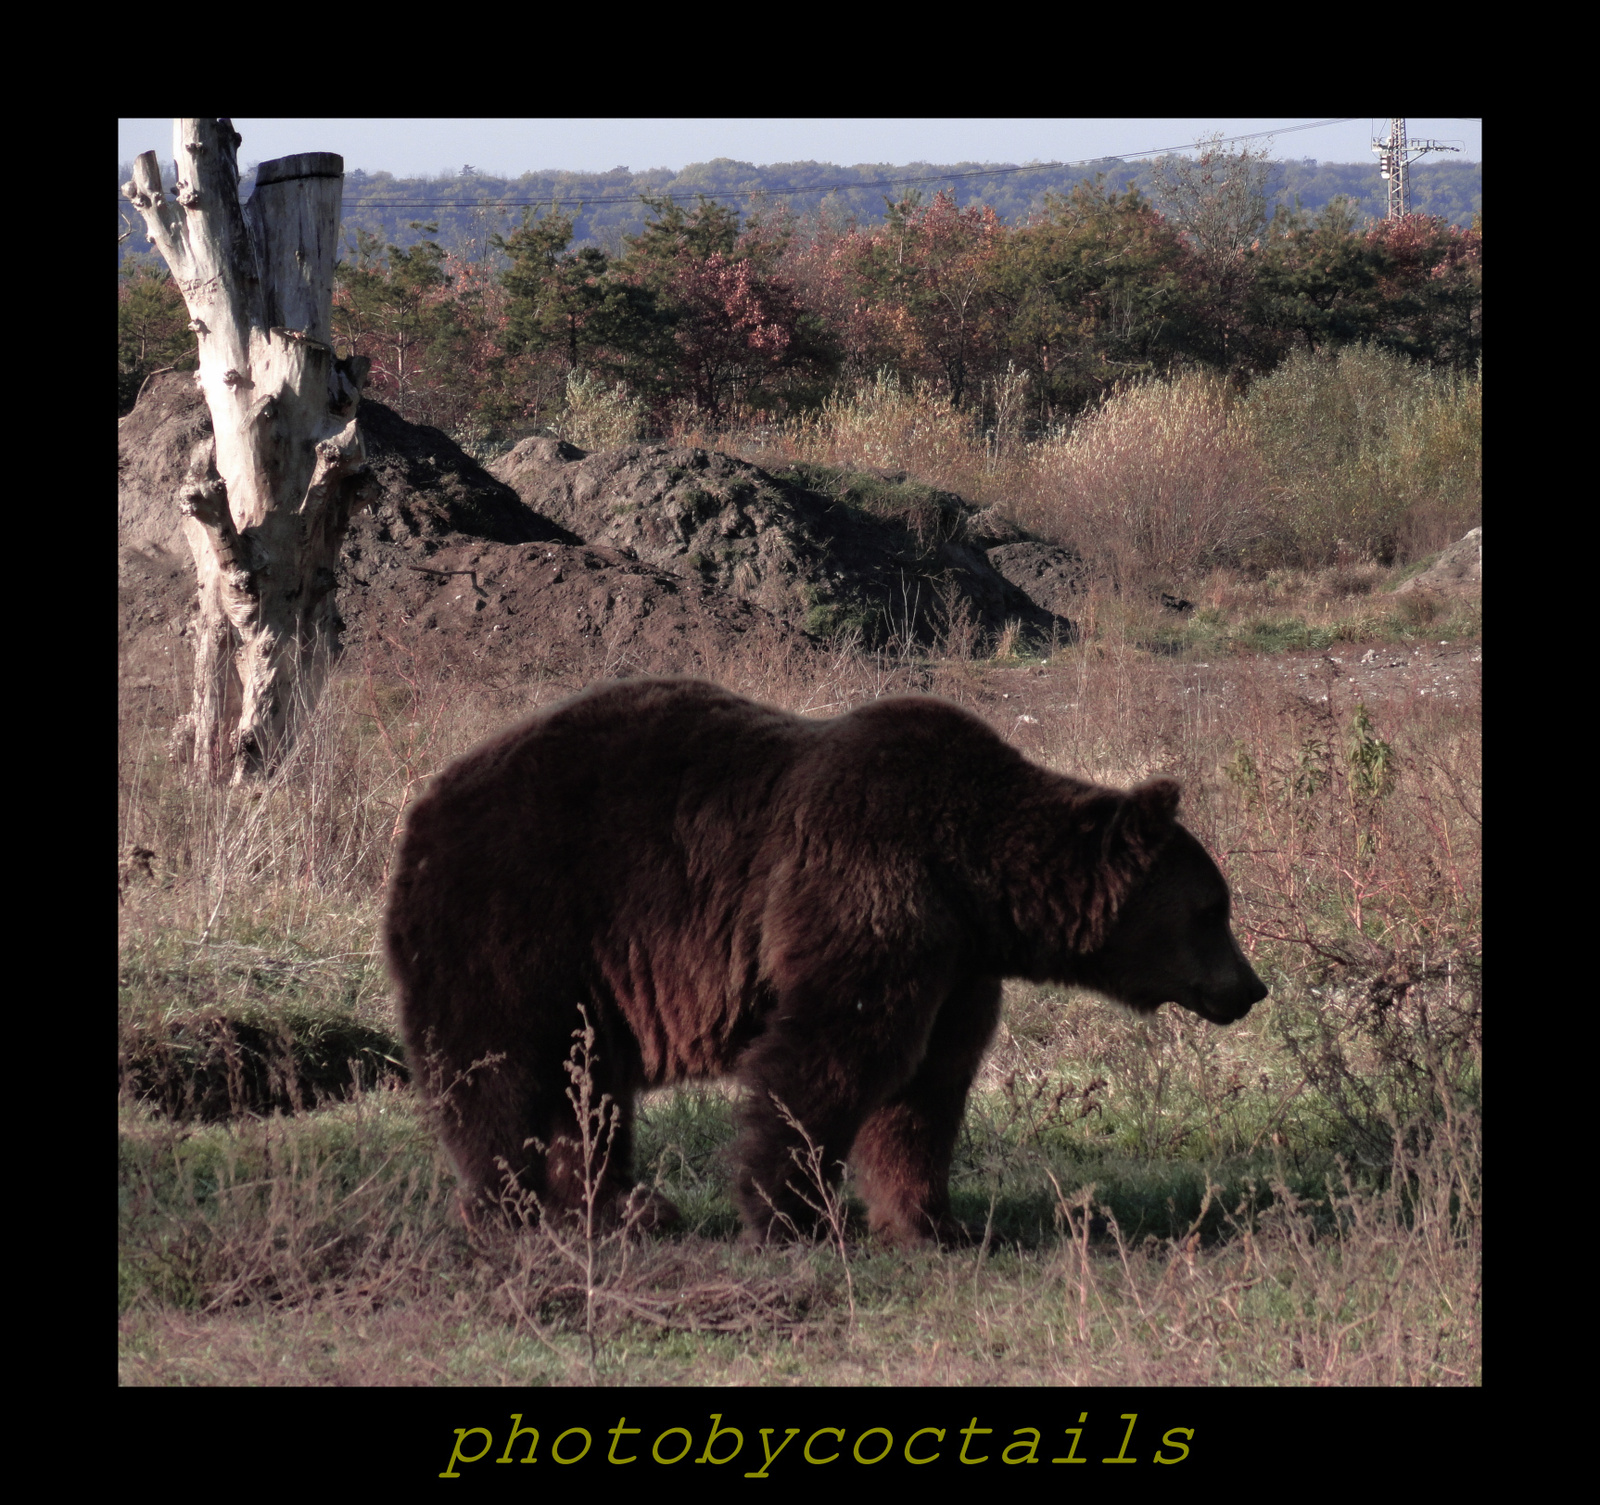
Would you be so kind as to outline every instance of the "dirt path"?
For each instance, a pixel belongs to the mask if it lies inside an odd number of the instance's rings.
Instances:
[[[1461,703],[1481,696],[1482,642],[1463,643],[1426,643],[1361,649],[1361,645],[1345,645],[1325,651],[1264,655],[1248,661],[1251,675],[1275,678],[1286,690],[1312,701],[1377,702],[1434,696]]]
[[[1091,703],[1112,697],[1125,700],[1130,721],[1160,709],[1150,726],[1150,753],[1158,759],[1163,738],[1175,734],[1175,721],[1197,716],[1233,720],[1254,704],[1277,712],[1330,714],[1342,723],[1362,703],[1389,729],[1448,705],[1470,715],[1481,703],[1482,642],[1380,647],[1342,647],[1326,652],[1286,652],[1180,662],[1144,658],[1064,660],[1050,666],[1007,669],[978,668],[976,674],[940,673],[929,688],[970,704],[1027,751],[1038,752],[1034,745],[1059,718],[1082,719]]]

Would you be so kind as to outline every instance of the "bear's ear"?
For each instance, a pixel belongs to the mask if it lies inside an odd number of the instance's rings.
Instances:
[[[1162,777],[1150,780],[1130,791],[1129,798],[1147,829],[1157,829],[1175,821],[1182,788],[1174,779]]]
[[[1177,782],[1169,778],[1159,778],[1148,781],[1125,794],[1110,796],[1115,802],[1112,818],[1105,831],[1105,854],[1108,861],[1114,860],[1116,853],[1124,852],[1133,857],[1135,865],[1142,868],[1173,834],[1181,790]]]
[[[1173,832],[1181,791],[1180,784],[1169,778],[1158,778],[1147,781],[1127,793],[1116,825],[1120,827],[1126,840],[1136,849],[1150,854],[1163,845]]]

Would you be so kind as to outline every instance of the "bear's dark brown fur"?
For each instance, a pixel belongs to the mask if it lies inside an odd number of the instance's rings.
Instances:
[[[758,1238],[810,1220],[788,1109],[834,1172],[851,1156],[875,1232],[897,1243],[960,1236],[949,1210],[948,1171],[969,1088],[998,1020],[1003,976],[1086,985],[1145,1012],[1172,1000],[1217,1023],[1237,1019],[1267,993],[1231,935],[1227,884],[1203,848],[1175,819],[1178,785],[1160,778],[1123,794],[1036,767],[968,712],[934,698],[886,698],[833,720],[802,719],[693,680],[633,680],[590,689],[476,749],[443,772],[412,810],[391,893],[386,938],[410,1060],[441,1096],[440,1128],[468,1191],[491,1202],[516,1184],[546,1210],[578,1207],[583,1179],[566,1067],[582,1005],[595,1031],[593,1096],[608,1092],[622,1111],[603,1190],[608,1203],[630,1189],[632,1099],[640,1088],[733,1072],[742,1084],[736,1192],[744,1221]]]

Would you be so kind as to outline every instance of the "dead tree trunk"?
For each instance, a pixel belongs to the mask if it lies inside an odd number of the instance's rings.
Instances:
[[[238,203],[237,135],[227,119],[180,119],[173,123],[177,183],[164,193],[154,151],[140,155],[123,193],[140,210],[185,299],[199,343],[198,381],[210,408],[213,434],[196,448],[177,498],[198,577],[199,610],[193,706],[177,736],[198,767],[237,780],[269,772],[292,740],[295,720],[314,701],[337,641],[334,589],[338,557],[352,511],[376,494],[354,414],[369,364],[364,358],[336,361],[331,332],[332,283],[342,198],[342,157],[313,152],[263,163],[249,203]]]

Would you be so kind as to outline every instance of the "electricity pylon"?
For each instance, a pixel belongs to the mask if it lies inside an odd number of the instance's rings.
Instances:
[[[1389,182],[1387,218],[1398,218],[1410,213],[1409,166],[1412,157],[1439,150],[1461,151],[1461,147],[1431,140],[1407,142],[1405,117],[1396,117],[1388,119],[1389,133],[1388,138],[1373,140],[1372,149],[1379,157],[1381,176]]]

